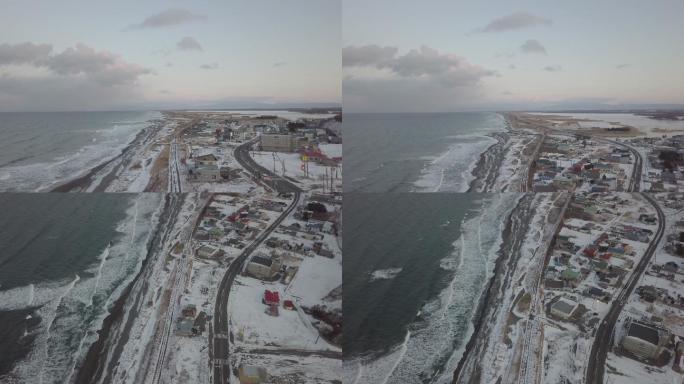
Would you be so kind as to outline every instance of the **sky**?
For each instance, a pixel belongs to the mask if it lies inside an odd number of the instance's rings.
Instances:
[[[612,108],[649,104],[684,104],[684,23],[680,20],[684,12],[684,1],[676,0],[529,1],[385,0],[343,0],[343,100],[345,112],[442,112],[472,110],[576,109],[591,108]]]
[[[243,108],[247,107],[339,105],[341,101],[341,0],[304,0],[158,1],[64,1],[42,0],[33,1],[3,0],[0,16],[0,111],[133,110],[168,108]]]

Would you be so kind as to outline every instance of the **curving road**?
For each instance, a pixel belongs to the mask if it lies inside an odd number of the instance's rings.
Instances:
[[[654,254],[663,235],[665,226],[665,216],[655,199],[648,195],[642,194],[653,206],[656,209],[658,217],[658,228],[653,239],[649,245],[644,255],[637,266],[617,298],[613,302],[609,312],[599,326],[594,339],[588,362],[586,373],[586,382],[592,384],[603,384],[605,364],[608,352],[610,348],[616,322],[628,298],[636,286],[642,274],[646,268],[653,254]]]
[[[212,347],[213,357],[214,383],[221,384],[230,382],[230,363],[229,356],[230,326],[228,318],[228,304],[230,291],[236,276],[242,269],[248,257],[295,208],[299,201],[301,194],[301,189],[290,182],[276,176],[271,172],[257,164],[249,155],[249,150],[258,138],[236,147],[234,154],[239,163],[249,172],[258,177],[262,175],[272,175],[271,186],[280,193],[293,193],[294,197],[293,201],[283,213],[247,247],[243,251],[230,265],[220,283],[215,306]]]
[[[230,291],[235,278],[242,269],[245,262],[249,256],[294,209],[297,205],[301,194],[298,192],[294,194],[294,199],[287,209],[240,254],[230,265],[219,286],[215,307],[213,336],[214,382],[218,384],[228,383],[230,379],[229,348],[229,338],[230,330],[228,318],[228,304]]]
[[[634,155],[635,159],[632,175],[627,191],[632,192],[639,192],[641,183],[642,171],[643,165],[643,161],[640,153],[634,148],[628,145],[614,140],[606,139],[594,138],[596,139],[605,141],[616,145],[621,146],[627,149]]]
[[[581,133],[584,135],[589,137],[593,140],[600,141],[623,147],[631,152],[635,158],[635,162],[633,167],[629,185],[626,190],[628,192],[639,192],[641,181],[643,165],[643,160],[640,153],[634,148],[626,144],[616,141],[593,135],[586,133]],[[571,133],[550,129],[554,134],[558,134],[570,136],[574,136],[575,133]]]
[[[234,155],[239,164],[255,177],[260,178],[265,175],[270,177],[270,181],[262,180],[270,187],[276,190],[280,193],[299,193],[303,190],[293,183],[275,174],[257,163],[250,157],[249,152],[253,144],[255,144],[259,139],[258,137],[245,143],[235,148]]]

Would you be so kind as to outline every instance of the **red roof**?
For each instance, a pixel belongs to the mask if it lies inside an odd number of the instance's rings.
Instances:
[[[264,295],[264,302],[267,304],[278,304],[280,301],[278,292],[272,292],[268,290],[265,290]]]

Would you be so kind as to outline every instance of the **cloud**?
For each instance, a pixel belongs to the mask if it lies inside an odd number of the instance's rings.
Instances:
[[[558,65],[554,65],[552,66],[545,66],[543,69],[544,71],[553,72],[561,71],[562,69],[562,67]]]
[[[48,57],[52,50],[52,45],[48,44],[35,44],[28,42],[17,44],[0,44],[0,66],[4,65],[19,64],[32,64],[41,61]]]
[[[478,32],[500,32],[517,29],[537,25],[552,25],[552,20],[529,13],[525,12],[517,12],[496,19],[487,24],[486,26],[478,30]]]
[[[628,65],[630,64],[625,63],[617,65],[614,67],[619,70],[625,69],[630,66]]]
[[[198,41],[194,38],[189,36],[185,36],[187,37],[183,37],[180,41],[178,41],[176,45],[179,50],[184,51],[194,51],[192,50],[203,51],[202,47]]]
[[[113,53],[106,51],[98,51],[84,44],[79,43],[74,47],[70,47],[59,53],[50,54],[53,47],[49,44],[42,44],[25,43],[21,44],[11,45],[6,44],[0,45],[0,65],[15,64],[28,64],[38,68],[47,68],[53,76],[74,77],[82,77],[89,81],[106,86],[115,86],[135,84],[140,76],[155,73],[152,70],[133,63],[128,63]],[[11,77],[8,73],[7,77]]]
[[[482,90],[479,85],[483,78],[498,75],[495,72],[469,62],[465,58],[449,53],[443,53],[427,46],[422,46],[418,49],[413,49],[404,54],[398,54],[398,47],[382,47],[375,45],[351,46],[343,48],[343,64],[345,68],[345,76],[343,80],[343,89],[345,110],[362,112],[379,111],[389,112],[436,111],[445,111],[454,110],[481,98]]]
[[[199,68],[208,70],[217,69],[219,66],[217,62],[213,62],[215,63],[207,64],[203,64],[199,66],[201,67]]]
[[[516,65],[512,64],[511,64],[507,67],[510,69],[515,69],[517,68]]]
[[[397,76],[407,78],[423,78],[448,87],[471,85],[477,84],[482,77],[497,75],[495,72],[469,63],[463,58],[452,54],[443,54],[436,50],[427,46],[423,46],[419,49],[412,49],[406,54],[397,56],[398,49],[394,47],[386,47],[370,46],[358,47],[350,46],[343,49],[343,65],[349,67],[373,67],[380,70],[386,70]]]
[[[546,49],[545,48],[539,41],[532,39],[530,39],[525,42],[520,48],[523,53],[530,54],[535,54],[537,53],[546,55],[547,53]]]
[[[168,95],[173,93],[172,92],[168,90],[164,89],[160,90],[159,91],[160,94],[164,94]]]
[[[129,29],[135,29],[156,28],[172,26],[198,21],[206,21],[208,16],[193,13],[189,11],[181,9],[170,9],[148,17],[141,22],[130,26]]]
[[[504,92],[503,90],[502,95],[508,96],[513,95],[515,94],[507,90],[505,91]]]
[[[145,68],[136,64],[126,62],[116,55],[107,51],[98,51],[86,45],[80,43],[73,47],[69,47],[59,54],[53,55],[43,60],[39,65],[47,67],[56,74],[61,75],[83,75],[103,85],[114,86],[112,85],[132,84],[136,82],[140,76],[155,73],[150,69]]]
[[[375,66],[382,67],[387,62],[393,59],[398,52],[398,48],[389,46],[383,47],[376,45],[368,45],[364,46],[350,46],[342,48],[342,60],[343,66]]]
[[[273,65],[273,67],[279,67],[286,66],[287,64],[287,62],[282,61],[280,62],[275,62]]]

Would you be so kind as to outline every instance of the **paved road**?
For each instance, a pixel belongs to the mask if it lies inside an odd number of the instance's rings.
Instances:
[[[635,163],[633,169],[632,176],[630,179],[630,184],[627,189],[627,191],[632,192],[637,192],[640,190],[641,180],[642,175],[643,161],[640,153],[634,148],[626,144],[617,141],[606,139],[598,138],[594,138],[600,140],[601,140],[623,147],[627,149],[634,155],[635,159]]]
[[[628,192],[639,192],[641,181],[643,165],[643,161],[640,153],[634,148],[626,144],[616,141],[593,135],[589,135],[588,133],[581,133],[584,135],[589,137],[593,140],[620,146],[630,151],[635,156],[635,161],[629,185],[626,190]],[[574,136],[576,134],[555,130],[551,130],[553,133],[570,136]]]
[[[255,348],[257,349],[238,350],[242,353],[263,354],[277,355],[294,356],[300,356],[304,357],[309,356],[315,356],[334,359],[342,359],[342,352],[338,351],[326,350],[315,350],[293,349],[289,349],[281,348],[277,349]]]
[[[247,247],[243,251],[230,265],[220,284],[215,307],[213,333],[217,334],[229,335],[230,332],[228,318],[228,304],[230,291],[235,278],[242,268],[247,258],[296,207],[300,197],[300,192],[295,192],[293,201],[285,211],[263,232]],[[213,337],[213,358],[219,362],[214,364],[214,382],[218,384],[228,383],[230,377],[229,352],[229,339]]]
[[[646,268],[652,256],[655,252],[664,232],[665,224],[665,216],[656,201],[650,196],[642,194],[655,208],[658,216],[658,228],[653,239],[649,245],[644,255],[622,290],[618,296],[614,301],[608,313],[604,319],[600,324],[595,336],[588,362],[586,374],[586,382],[592,384],[604,384],[603,379],[605,364],[616,322],[628,298],[636,286],[642,274]]]
[[[235,158],[248,172],[257,177],[270,176],[271,181],[261,180],[280,193],[294,193],[294,200],[278,219],[263,232],[231,263],[220,284],[215,307],[213,334],[230,335],[228,316],[228,303],[230,291],[235,278],[242,268],[248,257],[295,208],[299,201],[302,190],[291,182],[276,175],[272,172],[256,163],[249,155],[249,151],[258,138],[237,146],[234,152]],[[228,383],[230,377],[229,350],[229,338],[223,337],[213,337],[214,382],[218,384]]]
[[[258,138],[255,139],[242,144],[235,148],[234,155],[239,164],[245,168],[251,174],[258,177],[269,176],[271,180],[266,180],[262,178],[262,181],[280,193],[298,193],[303,191],[293,183],[270,171],[257,163],[250,157],[249,152],[253,144],[257,142]]]

